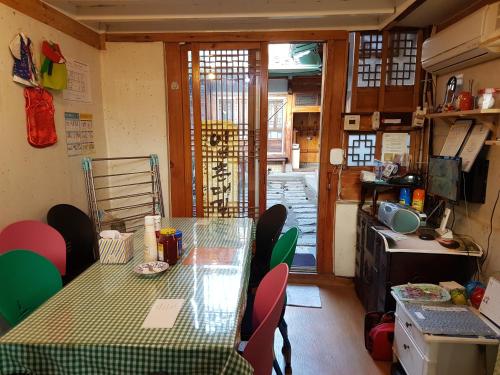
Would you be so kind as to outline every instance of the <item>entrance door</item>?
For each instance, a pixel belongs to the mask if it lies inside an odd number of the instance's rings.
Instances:
[[[185,88],[185,103],[190,103],[189,113],[190,143],[192,152],[193,212],[199,217],[255,217],[265,209],[265,163],[259,163],[263,154],[265,160],[267,140],[266,125],[267,117],[261,114],[267,113],[267,48],[263,51],[261,43],[241,44],[215,43],[217,44],[194,44],[186,46],[185,63],[188,84]]]

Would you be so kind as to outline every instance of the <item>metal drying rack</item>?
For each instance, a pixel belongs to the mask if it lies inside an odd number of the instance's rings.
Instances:
[[[164,216],[164,207],[161,184],[158,156],[154,153],[149,156],[98,158],[82,158],[82,167],[84,172],[89,211],[90,217],[94,224],[97,233],[104,229],[116,229],[122,232],[131,232],[143,226],[143,217],[149,215],[159,215]],[[95,169],[103,168],[110,173],[94,174]],[[149,162],[148,166],[143,164]]]

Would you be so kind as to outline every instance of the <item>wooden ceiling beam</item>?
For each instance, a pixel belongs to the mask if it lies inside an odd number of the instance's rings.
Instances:
[[[413,0],[413,2],[398,14],[393,17],[392,18],[387,20],[381,30],[383,31],[392,29],[393,27],[397,26],[398,22],[402,20],[423,4],[424,4],[426,0]]]
[[[165,42],[262,42],[279,42],[304,41],[346,40],[348,36],[348,32],[343,30],[299,30],[295,31],[267,31],[245,32],[197,32],[147,33],[107,33],[105,37],[106,42],[156,42],[160,41]]]
[[[499,0],[474,0],[471,4],[464,8],[460,11],[454,14],[449,18],[440,24],[436,28],[436,32],[439,32],[450,26],[470,14],[485,6],[486,6]]]
[[[78,22],[59,11],[51,7],[39,0],[0,0],[1,3],[26,15],[58,30],[97,49],[104,49],[104,36]]]

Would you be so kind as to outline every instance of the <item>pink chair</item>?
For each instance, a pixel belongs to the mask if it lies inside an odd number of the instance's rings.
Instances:
[[[43,256],[52,262],[57,268],[63,277],[66,273],[66,246],[64,238],[52,227],[39,221],[28,220],[17,222],[9,225],[0,232],[0,255],[14,249],[19,249],[30,250],[38,254]]]
[[[277,266],[267,273],[257,288],[252,318],[253,327],[257,327],[253,333],[243,351],[243,357],[251,364],[254,369],[254,375],[272,375],[274,355],[274,335],[283,309],[289,268],[286,264],[282,263]]]

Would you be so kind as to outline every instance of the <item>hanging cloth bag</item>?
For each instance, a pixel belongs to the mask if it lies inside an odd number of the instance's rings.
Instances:
[[[57,141],[57,137],[54,118],[55,109],[54,108],[52,95],[46,90],[41,88],[25,88],[24,92],[25,100],[25,107],[27,119],[27,135],[28,141],[32,146],[42,148],[55,144]]]
[[[49,41],[44,41],[42,45],[42,63],[40,71],[41,75],[41,83],[43,87],[58,90],[64,90],[67,86],[67,75],[66,60],[63,55],[58,44],[47,42]]]

